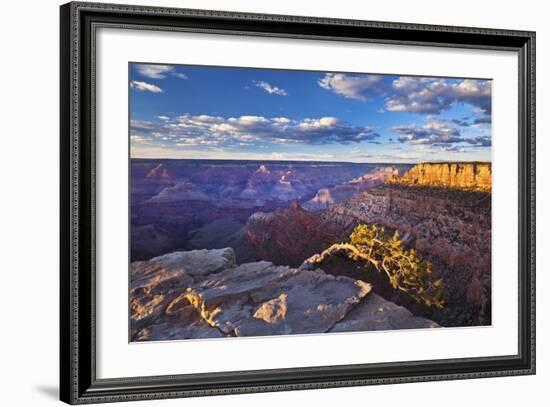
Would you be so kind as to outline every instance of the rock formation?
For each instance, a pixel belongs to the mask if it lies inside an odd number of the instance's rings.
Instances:
[[[162,203],[166,203],[186,201],[208,201],[209,197],[192,183],[187,181],[177,182],[174,186],[167,187],[151,198],[148,202]]]
[[[410,168],[410,165],[402,165],[380,166],[358,177],[330,188],[323,188],[319,189],[314,197],[310,200],[302,204],[303,208],[310,211],[318,211],[326,209],[334,204],[351,198],[355,195],[361,192],[365,192],[376,186],[381,185],[389,179],[399,176],[399,174]]]
[[[263,261],[236,265],[233,249],[228,248],[215,250],[199,250],[171,253],[147,261],[131,263],[131,341],[213,338],[228,336],[251,336],[375,330],[438,327],[435,323],[426,319],[415,317],[407,310],[383,299],[371,292],[371,286],[361,280],[327,274],[322,270],[300,270]]]
[[[411,247],[415,248],[422,257],[434,263],[434,269],[444,279],[447,290],[447,315],[439,322],[452,326],[486,324],[490,323],[491,275],[491,194],[486,192],[467,191],[456,189],[417,187],[409,187],[398,185],[384,185],[335,206],[322,214],[322,223],[333,225],[338,224],[342,230],[350,231],[359,223],[377,224],[400,232],[401,237]]]
[[[329,246],[334,242],[336,231],[327,224],[322,224],[318,215],[304,210],[298,202],[294,202],[287,208],[282,208],[270,213],[259,212],[250,216],[244,228],[244,235],[249,245],[254,248],[259,259],[271,261],[279,265],[299,266],[304,259]]]
[[[369,183],[377,182],[378,174],[391,169],[392,165],[341,163],[303,162],[231,160],[187,160],[131,159],[131,226],[132,242],[131,257],[131,261],[148,259],[171,251],[193,248],[192,235],[195,230],[209,226],[209,233],[218,241],[224,238],[225,228],[221,228],[217,235],[214,222],[228,220],[244,224],[252,214],[259,211],[268,212],[287,207],[293,201],[308,202],[321,188],[332,188],[336,202],[350,198],[355,192],[365,189]],[[151,245],[146,243],[151,238]]]
[[[330,188],[323,188],[318,190],[315,196],[304,204],[304,208],[311,210],[318,210],[327,209],[328,207],[336,202],[332,195]]]
[[[434,269],[444,280],[447,288],[445,313],[437,316],[430,314],[426,315],[447,326],[455,326],[489,324],[491,320],[490,302],[491,296],[491,192],[482,190],[486,187],[479,176],[475,176],[476,186],[467,188],[426,186],[421,183],[389,182],[358,194],[348,200],[330,205],[326,210],[304,216],[301,210],[283,209],[262,216],[270,220],[260,225],[253,222],[247,223],[245,228],[247,241],[261,254],[260,258],[280,264],[299,265],[301,261],[325,249],[334,243],[346,241],[352,230],[359,224],[376,224],[399,232],[406,245],[417,250],[423,258],[433,263]],[[470,164],[470,169],[464,171],[471,174],[490,173],[487,163],[474,170],[474,164]],[[433,185],[446,185],[447,172],[439,172],[443,178],[432,178]],[[384,297],[404,305],[390,295]],[[374,285],[374,291],[380,292],[380,285]],[[334,273],[332,268],[325,267],[326,272]],[[339,269],[344,270],[346,265],[338,264]],[[437,164],[446,168],[456,168],[452,166]],[[403,178],[413,179],[405,174]]]
[[[333,259],[333,263],[321,265],[326,275],[366,281],[372,284],[372,292],[359,299],[361,306],[335,312],[349,322],[353,315],[372,312],[364,304],[378,296],[447,327],[491,324],[491,165],[487,163],[443,163],[393,166],[389,165],[326,163],[253,162],[186,160],[132,160],[131,233],[132,243],[131,260],[152,260],[132,263],[132,275],[139,276],[151,272],[156,278],[165,279],[165,258],[161,254],[193,249],[233,247],[238,261],[206,274],[238,273],[285,272],[286,277],[307,258],[338,242],[346,242],[352,229],[360,223],[375,224],[398,231],[407,248],[414,248],[425,259],[432,262],[435,273],[444,279],[447,292],[445,313],[424,312],[396,295],[375,276],[365,276],[357,272],[357,265],[346,259]],[[250,314],[240,323],[211,315],[202,313],[203,297],[191,295],[187,290],[201,294],[206,289],[200,285],[207,277],[201,276],[199,280],[176,284],[177,290],[169,283],[165,292],[153,282],[135,290],[135,320],[132,324],[135,339],[237,335],[250,329],[271,333],[274,328],[299,332],[289,316],[285,325],[278,321],[287,314],[294,295],[286,291],[272,292],[272,297],[248,302]],[[258,260],[273,262],[260,272]],[[181,294],[181,286],[187,293],[172,305]],[[190,322],[176,325],[174,321],[180,319]],[[182,270],[181,279],[191,274]],[[213,255],[211,250],[203,255],[209,257]],[[154,317],[148,320],[149,309]],[[386,321],[381,326],[394,323]]]
[[[414,166],[402,176],[395,176],[387,181],[391,183],[409,186],[425,186],[451,188],[482,191],[491,191],[492,172],[490,163],[423,163]]]
[[[323,223],[345,225],[345,230],[351,230],[359,223],[376,224],[399,230],[402,237],[410,241],[418,251],[440,257],[449,266],[454,267],[465,266],[486,273],[490,273],[491,215],[491,195],[486,193],[427,188],[411,188],[391,185],[381,187],[348,200],[323,213]]]

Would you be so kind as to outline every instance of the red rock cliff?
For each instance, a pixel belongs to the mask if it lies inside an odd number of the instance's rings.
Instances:
[[[423,163],[416,165],[400,177],[395,176],[386,182],[394,184],[441,187],[482,191],[491,191],[491,175],[492,171],[490,163]]]

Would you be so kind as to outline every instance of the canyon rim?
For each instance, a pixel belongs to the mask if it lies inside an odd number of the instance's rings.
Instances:
[[[483,79],[429,77],[141,63],[131,63],[129,83],[130,113],[129,130],[130,155],[129,340],[133,342],[254,336],[480,326],[491,324],[491,137],[491,81]]]

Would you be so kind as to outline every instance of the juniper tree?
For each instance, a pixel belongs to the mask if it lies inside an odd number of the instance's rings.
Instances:
[[[377,271],[385,274],[393,288],[405,292],[418,302],[439,309],[444,308],[443,293],[443,280],[434,275],[431,263],[420,258],[415,250],[405,248],[397,230],[392,234],[387,232],[384,227],[379,227],[374,224],[370,226],[366,225],[358,225],[351,234],[348,242],[334,244],[319,254],[312,256],[303,263],[301,268],[310,268],[315,265],[321,263],[329,257],[342,252],[350,259],[363,263],[363,269],[367,272]]]

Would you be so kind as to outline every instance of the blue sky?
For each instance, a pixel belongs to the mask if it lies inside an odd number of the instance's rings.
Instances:
[[[384,162],[491,161],[491,82],[486,80],[304,71],[131,63],[129,76],[131,157],[136,158],[180,158]]]

